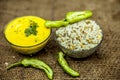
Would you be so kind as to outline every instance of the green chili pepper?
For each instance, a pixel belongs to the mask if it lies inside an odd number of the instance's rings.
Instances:
[[[51,28],[56,28],[63,27],[69,24],[69,22],[62,20],[58,21],[47,21],[45,22],[45,26]]]
[[[36,68],[41,69],[45,72],[50,80],[53,78],[53,71],[52,70],[47,64],[40,60],[31,58],[26,58],[24,59],[19,62],[12,64],[6,68],[9,69],[13,67],[21,65],[25,67],[30,67],[28,66]]]
[[[76,12],[68,12],[66,15],[66,20],[70,23],[74,23],[84,19],[86,19],[92,16],[92,12],[90,11],[78,11]]]
[[[63,52],[58,52],[58,61],[61,67],[62,67],[65,72],[74,77],[80,76],[79,75],[79,73],[70,68],[67,62],[64,58],[65,54],[64,56]]]

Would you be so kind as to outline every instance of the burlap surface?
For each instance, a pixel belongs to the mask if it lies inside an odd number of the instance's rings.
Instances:
[[[56,20],[61,19],[65,17],[66,12],[70,11],[87,10],[91,10],[93,11],[93,15],[92,19],[98,22],[98,23],[102,28],[104,32],[104,38],[103,42],[101,46],[94,54],[87,58],[83,59],[73,59],[69,57],[66,57],[67,60],[72,68],[76,70],[80,73],[80,77],[73,78],[68,75],[64,73],[60,66],[58,65],[57,60],[56,53],[60,50],[54,42],[53,37],[52,35],[51,39],[46,47],[40,51],[35,55],[33,57],[40,59],[44,61],[52,67],[54,71],[54,80],[120,80],[120,0],[0,0],[0,80],[48,80],[48,79],[43,71],[36,69],[32,68],[28,68],[18,67],[11,69],[8,71],[5,69],[8,62],[8,65],[18,61],[25,57],[29,57],[20,54],[12,49],[9,45],[5,40],[3,32],[4,30],[4,26],[11,20],[17,17],[27,15],[33,15],[41,17],[45,19],[54,20]]]

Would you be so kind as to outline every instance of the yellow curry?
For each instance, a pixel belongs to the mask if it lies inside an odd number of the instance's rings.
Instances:
[[[17,50],[21,52],[26,54],[27,53],[34,53],[38,51],[44,47],[47,42],[51,33],[51,29],[47,28],[44,26],[45,20],[41,18],[34,16],[23,16],[25,17],[20,17],[13,20],[7,25],[4,34],[5,32],[5,36],[7,40],[11,45],[12,43],[12,47],[13,47]]]

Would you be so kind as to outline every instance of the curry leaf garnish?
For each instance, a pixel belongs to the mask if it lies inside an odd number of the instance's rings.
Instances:
[[[37,23],[33,22],[35,21],[30,20],[30,27],[25,29],[25,31],[24,31],[26,36],[28,37],[29,36],[32,34],[35,35],[37,35],[38,30],[37,32],[36,28],[38,27]]]

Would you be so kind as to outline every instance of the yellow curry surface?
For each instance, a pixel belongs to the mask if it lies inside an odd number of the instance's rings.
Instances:
[[[23,16],[25,17],[20,17],[13,20],[6,26],[5,32],[5,36],[8,41],[13,44],[19,46],[26,46],[24,47],[29,46],[33,46],[39,44],[44,41],[50,36],[51,30],[52,29],[47,28],[44,26],[45,20],[41,18],[33,16]],[[30,28],[31,21],[32,22],[33,22],[37,24],[36,30],[36,34],[31,34],[27,36],[26,35],[25,30]]]

